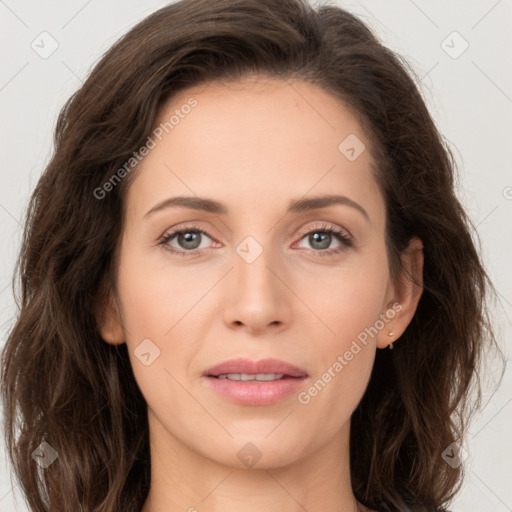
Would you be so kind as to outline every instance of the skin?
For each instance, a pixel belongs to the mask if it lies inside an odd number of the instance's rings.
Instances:
[[[158,123],[165,121],[192,96],[199,102],[145,157],[126,196],[126,221],[120,244],[116,281],[101,323],[101,336],[110,344],[127,343],[135,378],[147,402],[151,445],[152,486],[142,512],[196,511],[297,512],[366,510],[356,502],[350,483],[349,456],[350,417],[366,390],[377,349],[382,349],[400,337],[414,315],[422,290],[407,280],[391,281],[384,239],[385,203],[372,173],[371,143],[348,108],[316,85],[253,76],[236,83],[216,83],[183,91],[164,105]],[[296,393],[267,407],[233,404],[207,387],[201,374],[209,367],[234,357],[283,359],[306,370],[309,376],[301,390],[307,390],[349,349],[356,337],[398,303],[402,309],[373,337],[324,388],[306,404],[299,403]],[[157,243],[173,228],[189,227],[190,222],[209,234],[199,235],[202,254],[172,255]],[[208,197],[227,205],[228,215],[208,213],[183,207],[169,207],[145,216],[158,202],[177,195]],[[337,204],[311,211],[285,214],[291,200],[334,193],[344,194],[364,208],[369,220],[355,208]],[[353,238],[353,246],[327,257],[313,251],[331,251],[343,245],[334,235],[326,246],[302,233],[321,231],[321,225],[336,227]],[[404,267],[421,283],[423,261],[421,240],[414,239],[404,257]],[[355,134],[367,148],[352,162],[337,147],[350,134]],[[264,251],[250,264],[235,251],[246,236],[252,236]],[[150,339],[161,354],[147,367],[133,353],[144,339]],[[247,467],[236,455],[250,441],[262,456],[253,467]],[[188,251],[183,239],[175,237],[166,244],[176,250]]]

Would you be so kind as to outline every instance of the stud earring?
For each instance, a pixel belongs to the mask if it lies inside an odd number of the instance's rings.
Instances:
[[[394,336],[394,332],[393,331],[389,331],[388,336]],[[389,349],[392,350],[393,348],[393,344],[392,342],[389,346]]]

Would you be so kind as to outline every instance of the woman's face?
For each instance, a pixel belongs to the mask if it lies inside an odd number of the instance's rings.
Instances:
[[[349,419],[367,387],[377,346],[383,347],[403,332],[413,312],[396,304],[402,298],[390,279],[385,244],[385,204],[373,175],[370,142],[349,110],[321,89],[308,83],[271,80],[247,81],[189,89],[172,98],[162,111],[158,122],[167,125],[156,129],[126,198],[126,223],[122,237],[118,264],[115,320],[101,329],[107,343],[127,343],[135,377],[147,403],[153,445],[177,446],[229,466],[273,467],[286,465],[344,437],[348,438]],[[245,364],[211,368],[235,359],[246,359]],[[265,359],[278,360],[277,366],[256,364]],[[318,199],[339,196],[335,202]]]

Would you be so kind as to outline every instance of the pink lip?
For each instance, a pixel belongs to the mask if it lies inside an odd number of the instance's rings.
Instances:
[[[203,375],[210,376],[217,376],[223,374],[235,373],[258,374],[270,373],[283,374],[293,377],[304,377],[308,375],[306,371],[291,364],[277,359],[265,359],[256,361],[240,358],[226,361],[219,364],[205,371]]]
[[[306,371],[289,363],[275,359],[266,359],[258,361],[253,361],[245,359],[234,359],[219,364],[205,371],[203,375],[211,387],[222,396],[233,402],[245,405],[270,405],[297,391],[303,384],[308,375]],[[218,379],[217,376],[231,373],[262,374],[283,374],[284,378],[274,381],[235,381],[227,379]]]

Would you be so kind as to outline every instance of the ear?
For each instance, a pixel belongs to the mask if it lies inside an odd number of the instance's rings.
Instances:
[[[118,303],[112,289],[111,289],[103,294],[103,299],[96,309],[96,317],[99,331],[101,336],[107,343],[115,345],[125,343],[125,335],[119,308]]]
[[[386,311],[388,311],[388,318],[390,318],[392,310],[396,313],[388,322],[384,328],[380,330],[377,336],[377,347],[381,348],[385,348],[398,339],[406,329],[413,317],[422,294],[423,288],[423,243],[419,238],[414,237],[402,254],[402,263],[403,271],[395,283],[391,282],[388,288]]]

